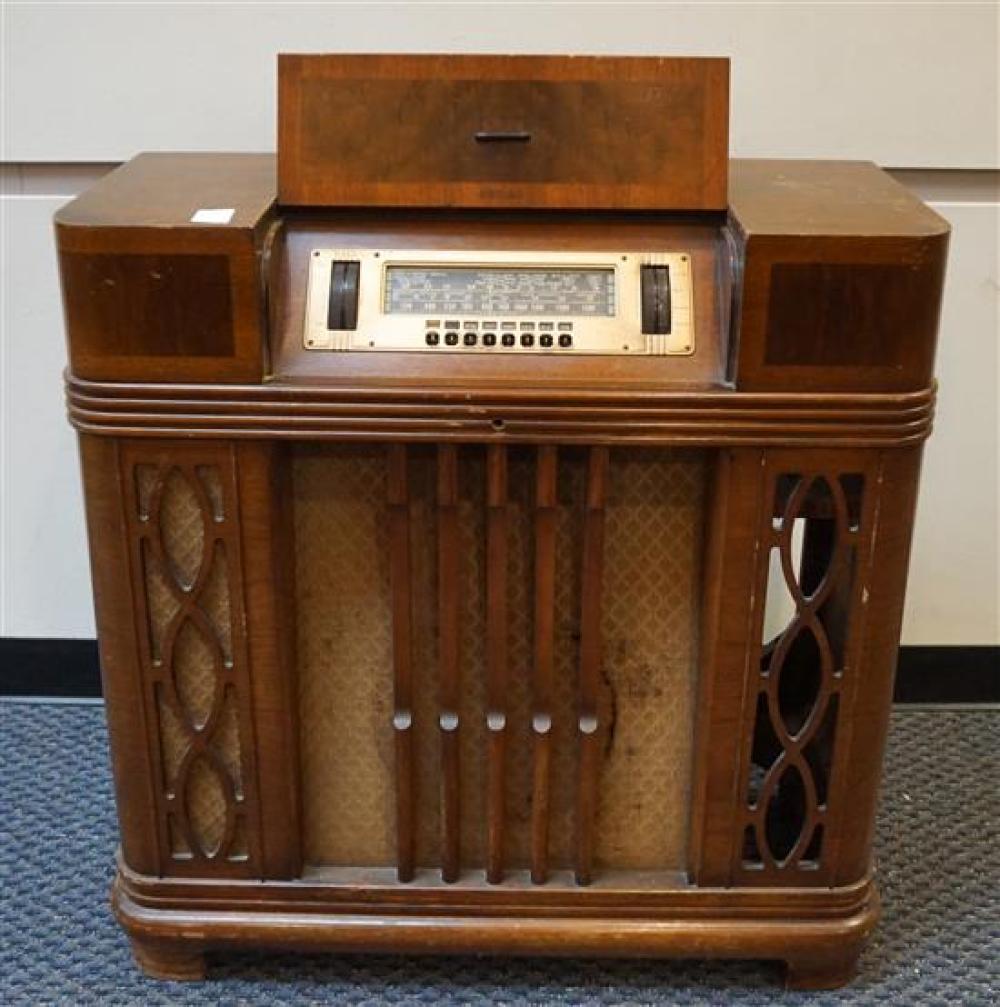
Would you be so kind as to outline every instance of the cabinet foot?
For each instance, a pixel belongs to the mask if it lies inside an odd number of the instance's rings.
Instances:
[[[814,957],[789,959],[787,963],[786,978],[786,988],[794,990],[816,990],[833,989],[843,986],[851,981],[856,974],[860,949],[846,953],[842,952],[835,956]]]
[[[152,978],[179,981],[201,980],[205,978],[206,968],[204,953],[196,948],[190,948],[177,943],[143,940],[130,937],[132,951],[135,961],[145,974]]]

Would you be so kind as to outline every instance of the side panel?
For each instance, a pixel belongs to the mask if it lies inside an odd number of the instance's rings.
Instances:
[[[865,625],[858,653],[859,673],[854,680],[850,714],[850,736],[845,740],[846,756],[839,764],[836,791],[848,805],[856,828],[842,831],[831,868],[832,884],[849,884],[865,874],[870,865],[877,802],[882,780],[882,764],[889,723],[922,456],[922,447],[883,454],[879,471],[879,490],[871,548],[867,589]]]
[[[710,528],[698,748],[700,763],[696,780],[690,870],[698,884],[801,886],[850,884],[864,877],[870,866],[872,829],[900,627],[907,558],[913,518],[919,451],[774,450],[720,455]]]
[[[137,630],[135,624],[129,570],[130,538],[122,502],[119,443],[109,438],[81,435],[79,440],[101,671],[124,862],[132,870],[146,874],[158,874],[160,866],[156,798],[152,756],[149,748]]]
[[[74,376],[93,380],[233,383],[262,381],[267,363],[261,264],[273,220],[274,158],[266,155],[189,154],[142,154],[111,173],[56,214],[56,234],[70,365]]]
[[[293,877],[298,869],[296,744],[291,703],[285,693],[293,688],[288,638],[293,624],[282,538],[280,459],[275,448],[226,442],[116,441],[83,437],[82,446],[103,667],[126,862],[134,869],[165,875],[220,877]]]
[[[908,392],[931,385],[949,232],[948,223],[882,170],[867,162],[734,160],[730,162],[730,219],[738,239],[742,273],[739,316],[732,339],[730,377],[740,391],[807,390],[838,392]]]

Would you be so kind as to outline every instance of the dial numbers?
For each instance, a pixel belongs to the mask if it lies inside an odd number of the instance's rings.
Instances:
[[[427,314],[448,312],[476,315],[529,315],[542,316],[613,317],[615,313],[615,270],[610,268],[503,268],[433,267],[396,265],[385,268],[384,311],[388,314]]]

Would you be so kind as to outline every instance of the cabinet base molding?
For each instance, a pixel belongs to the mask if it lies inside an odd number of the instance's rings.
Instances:
[[[116,916],[130,937],[136,961],[150,976],[178,980],[204,978],[204,952],[251,948],[313,952],[547,956],[762,959],[785,961],[788,988],[823,989],[841,986],[853,977],[858,957],[879,916],[878,891],[870,878],[848,888],[777,893],[744,888],[708,889],[680,886],[673,892],[657,891],[655,902],[643,907],[617,905],[614,891],[595,892],[594,906],[560,904],[558,896],[530,906],[517,888],[509,890],[510,899],[473,906],[479,885],[443,886],[439,892],[465,893],[469,899],[427,897],[403,905],[379,885],[353,890],[348,911],[345,887],[341,882],[195,882],[139,876],[121,867],[113,885],[112,900]]]

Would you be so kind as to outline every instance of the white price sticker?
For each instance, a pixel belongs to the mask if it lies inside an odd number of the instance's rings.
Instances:
[[[229,224],[235,212],[235,208],[200,208],[191,216],[191,222],[198,224],[209,224],[224,225]]]

